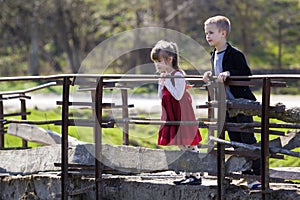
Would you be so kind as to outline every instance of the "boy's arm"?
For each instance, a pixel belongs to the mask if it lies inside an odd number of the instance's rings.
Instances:
[[[231,61],[233,61],[229,64],[228,62],[228,66],[224,66],[224,72],[229,71],[230,74],[228,75],[233,76],[248,76],[252,75],[251,70],[248,65],[245,57],[243,53],[238,51],[231,55],[232,56]]]

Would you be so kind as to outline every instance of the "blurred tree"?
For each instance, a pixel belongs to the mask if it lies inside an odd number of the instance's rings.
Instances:
[[[255,0],[251,1],[241,0],[220,0],[216,1],[196,0],[167,0],[163,1],[137,0],[130,1],[122,0],[57,0],[53,1],[41,0],[0,0],[0,72],[2,76],[21,75],[28,74],[32,75],[62,73],[76,73],[82,61],[89,52],[104,40],[124,31],[144,27],[156,26],[175,30],[192,37],[207,49],[211,50],[206,41],[203,30],[203,23],[209,17],[220,14],[228,16],[232,23],[232,30],[229,40],[236,46],[242,49],[245,53],[252,66],[266,68],[275,66],[282,69],[300,67],[299,53],[300,49],[299,39],[300,14],[299,10],[300,4],[298,0]],[[138,65],[149,62],[149,48],[134,51],[122,56],[111,64],[114,72],[126,72]],[[135,45],[146,43],[138,31],[134,37]],[[118,44],[109,48],[115,49],[119,48]]]
[[[0,4],[1,9],[0,16],[0,33],[1,41],[0,39],[1,47],[1,64],[3,69],[1,73],[2,75],[6,76],[13,73],[17,75],[26,72],[24,68],[19,66],[18,70],[10,66],[11,63],[16,64],[20,62],[24,62],[28,56],[22,56],[18,57],[18,55],[28,55],[28,51],[29,47],[30,39],[28,32],[28,17],[30,13],[30,8],[22,6],[22,1],[17,0],[10,3],[6,1],[1,1]]]
[[[282,69],[290,68],[299,66],[300,60],[296,55],[300,53],[300,49],[299,39],[300,35],[298,30],[300,25],[300,1],[291,1],[287,0],[277,1],[276,0],[270,1],[266,1],[260,0],[258,9],[259,16],[253,24],[256,26],[256,31],[253,49],[250,53],[264,61],[273,68]]]
[[[38,55],[39,47],[39,39],[38,20],[38,12],[40,5],[37,3],[40,3],[36,0],[34,1],[32,1],[32,12],[30,13],[29,20],[29,32],[30,42],[29,47],[28,66],[28,73],[32,75],[39,75],[39,66],[40,68],[39,61],[39,53]]]

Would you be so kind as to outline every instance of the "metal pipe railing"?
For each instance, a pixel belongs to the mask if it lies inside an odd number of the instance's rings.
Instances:
[[[0,78],[0,82],[9,81],[23,81],[42,80],[55,81],[44,85],[47,87],[62,83],[63,87],[62,98],[62,128],[62,181],[61,185],[62,199],[68,199],[68,139],[69,115],[69,106],[71,105],[69,101],[70,91],[70,87],[76,84],[77,78],[87,78],[96,79],[97,81],[93,90],[95,93],[95,122],[94,126],[95,148],[95,171],[96,175],[95,179],[96,189],[96,196],[99,200],[101,196],[102,166],[101,163],[102,139],[102,128],[103,118],[102,120],[103,89],[112,83],[121,83],[123,84],[139,82],[143,79],[143,83],[156,83],[159,76],[157,75],[131,75],[105,74],[101,75],[81,74],[61,74],[63,75],[44,76],[8,77]],[[299,128],[299,126],[292,124],[285,124],[281,125],[269,123],[269,116],[271,87],[276,86],[284,86],[283,82],[275,82],[278,80],[282,80],[300,79],[300,75],[293,74],[289,75],[275,74],[270,75],[237,76],[231,77],[227,84],[242,84],[260,86],[262,87],[262,112],[261,123],[251,123],[247,126],[261,126],[261,155],[262,171],[261,175],[262,187],[262,198],[265,199],[269,188],[269,146],[269,128],[274,127],[280,127]],[[223,182],[226,175],[224,165],[224,145],[218,143],[218,194],[218,198],[222,200],[222,194],[224,194],[224,186]],[[3,99],[5,96],[17,93],[21,95],[44,88],[45,87],[39,86],[34,88],[25,90],[4,92],[0,92],[0,99]],[[202,76],[196,75],[184,76],[189,81],[202,81]],[[25,101],[22,101],[22,121],[29,122],[25,116],[26,110],[26,106]],[[122,94],[123,106],[128,103],[128,95]],[[218,127],[216,128],[221,134],[221,139],[224,138],[224,127]],[[4,117],[3,108],[3,102],[0,100],[0,117]],[[3,134],[0,134],[0,145],[4,144]],[[128,116],[128,110],[123,110],[124,116]],[[126,137],[124,137],[126,144],[128,143],[128,131]],[[157,122],[157,124],[168,123],[173,123],[171,122]],[[4,129],[3,124],[0,122],[1,130]],[[210,113],[213,114],[211,110],[212,107],[208,107]],[[131,121],[124,121],[125,125]],[[242,81],[244,80],[251,80],[249,81]],[[220,115],[218,119],[222,118]]]

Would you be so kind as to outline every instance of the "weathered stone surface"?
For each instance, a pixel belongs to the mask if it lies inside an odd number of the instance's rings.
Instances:
[[[140,147],[103,145],[102,150],[102,163],[112,169],[124,173],[136,174],[144,172],[173,171],[180,172],[184,171],[193,172],[208,172],[212,174],[217,174],[217,159],[215,153],[200,154],[180,151],[169,151],[157,149],[152,149]],[[54,163],[61,163],[61,156],[60,145],[52,145],[50,146],[40,147],[32,149],[20,150],[0,150],[0,173],[23,174],[28,174],[46,171],[60,170],[60,168],[54,166]],[[91,165],[95,165],[94,154],[94,144],[82,144],[75,147],[69,147],[69,163]],[[231,156],[225,163],[227,173],[233,172],[244,171],[250,168],[251,161],[245,157],[237,156]],[[296,174],[299,178],[299,173]]]
[[[286,180],[299,180],[300,176],[300,167],[281,167],[283,168],[269,169],[269,171],[273,178],[280,178],[285,177]]]
[[[142,147],[122,146],[103,145],[102,149],[103,153],[102,162],[104,165],[121,172],[126,173],[131,173],[152,172],[172,170],[178,172],[182,171],[195,172],[208,172],[213,174],[217,174],[217,157],[215,153],[205,153],[199,154],[185,151],[169,151],[157,149],[151,149]],[[74,154],[73,163],[79,163],[93,165],[94,163],[94,145],[91,144],[87,145],[77,145]],[[228,173],[238,171],[242,171],[250,169],[251,165],[251,161],[243,157],[235,156],[235,159],[229,159],[226,163],[226,172]],[[90,153],[86,153],[85,149],[89,152]]]
[[[53,166],[55,162],[61,162],[61,145],[52,145],[50,146],[46,146],[23,150],[0,150],[0,172],[2,173],[4,172],[18,174],[25,174],[43,171],[59,170],[59,168]],[[72,151],[68,151],[71,158],[72,156]]]
[[[216,180],[211,177],[203,177],[203,184],[198,186],[175,186],[172,182],[182,177],[169,174],[142,174],[138,176],[118,176],[106,175],[103,177],[102,186],[101,199],[134,200],[147,199],[180,200],[186,200],[195,199],[208,200],[217,199],[217,189]],[[60,177],[55,174],[42,175],[13,176],[5,177],[0,178],[0,199],[29,199],[52,200],[60,199],[61,189]],[[68,197],[69,200],[87,199],[96,199],[95,194],[94,179],[77,176],[75,177],[70,177],[68,187],[69,194],[75,194]],[[300,184],[271,184],[270,199],[279,200],[293,200],[300,199]],[[251,191],[245,187],[227,183],[226,186],[225,199],[246,200],[261,199],[261,191]],[[91,188],[83,193],[76,193],[76,191],[82,191],[83,188]]]
[[[285,149],[290,150],[300,147],[300,132],[296,130],[291,130],[293,131],[288,131],[288,132],[284,137],[280,137],[281,145],[281,147]]]
[[[298,142],[299,138],[299,134],[294,134],[290,133],[285,137],[282,136],[276,139],[269,141],[269,151],[272,153],[278,153],[282,154],[296,157],[300,157],[300,152],[295,152],[285,148],[280,147],[288,145],[289,148],[293,147],[294,148],[299,147],[300,143]],[[261,148],[261,144],[259,143],[253,144],[253,145],[241,143],[240,142],[230,141],[225,140],[211,136],[210,135],[209,139],[215,142],[239,148],[237,151],[246,149],[247,150],[257,154],[258,155],[260,155]]]
[[[217,167],[216,158],[216,154],[198,154],[189,152],[177,151],[169,151],[139,147],[103,145],[102,163],[111,168],[120,171],[128,173],[150,172],[170,170],[179,171],[191,171],[189,172],[202,171],[216,173]],[[0,150],[0,173],[27,174],[45,171],[59,170],[60,168],[55,167],[54,163],[61,163],[61,145],[52,145],[32,149],[20,150]],[[75,147],[69,147],[69,163],[73,163],[94,165],[94,144],[82,144]],[[235,162],[239,162],[243,167],[243,163],[247,162],[243,157],[239,157]],[[229,167],[227,170],[232,171]]]
[[[290,123],[299,123],[300,121],[300,107],[296,107],[286,108],[286,106],[285,105],[281,103],[277,103],[274,107],[275,109],[270,110],[269,115],[270,118],[273,118],[281,120]],[[261,118],[261,109],[249,109],[235,108],[231,108],[229,109],[228,109],[230,117],[231,116],[236,116],[237,114],[241,114],[253,116],[260,116]],[[261,103],[259,102],[254,101],[245,99],[235,99],[233,100],[229,100],[227,101],[227,105],[231,105],[242,106],[242,105],[249,106],[251,105],[256,106],[261,106]]]
[[[102,159],[103,164],[119,171],[130,173],[150,172],[159,171],[169,170],[180,171],[199,171],[216,172],[216,156],[212,154],[198,154],[189,152],[179,151],[169,151],[157,149],[152,149],[141,147],[123,146],[119,146],[103,145],[102,150],[103,154]],[[94,145],[89,144],[87,145],[77,145],[74,155],[73,162],[76,163],[80,163],[92,165],[94,164]],[[86,153],[87,150],[90,153]]]

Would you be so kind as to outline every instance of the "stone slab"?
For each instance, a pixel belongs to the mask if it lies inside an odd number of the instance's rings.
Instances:
[[[216,173],[217,166],[215,154],[201,154],[179,151],[169,151],[158,149],[152,149],[140,147],[122,146],[114,146],[106,144],[102,146],[102,158],[101,162],[105,165],[113,169],[127,173],[133,173],[150,172],[170,170],[179,171],[186,171],[195,172],[202,171]],[[0,173],[25,174],[47,171],[59,170],[60,168],[54,166],[54,163],[61,163],[61,145],[51,145],[31,149],[13,150],[0,150]],[[68,155],[69,163],[83,164],[88,165],[94,165],[95,161],[93,144],[81,144],[74,146],[70,146]],[[232,159],[241,166],[245,166],[247,160],[242,157],[237,157],[236,159]],[[238,165],[237,165],[229,165],[234,167],[235,171]],[[231,167],[228,167],[228,172],[231,172]]]

